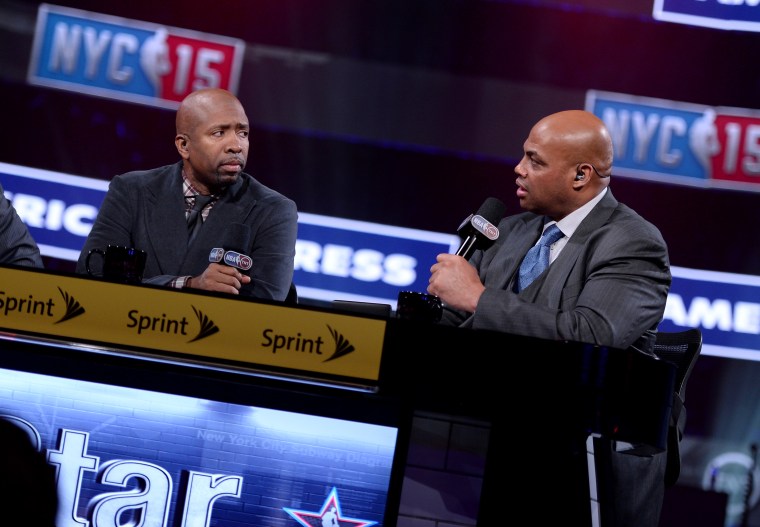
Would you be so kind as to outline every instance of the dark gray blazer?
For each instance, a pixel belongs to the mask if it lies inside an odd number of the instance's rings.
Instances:
[[[471,259],[486,287],[474,314],[444,310],[443,323],[549,339],[582,342],[625,349],[631,346],[651,354],[656,330],[663,315],[671,280],[667,246],[658,229],[624,204],[619,203],[608,188],[607,193],[582,222],[557,258],[542,275],[520,293],[514,293],[514,283],[522,259],[541,234],[544,217],[526,212],[504,218],[499,224],[499,239],[490,249],[476,252]],[[664,495],[665,452],[646,457],[618,452],[614,440],[595,439],[598,493],[600,497],[602,524],[620,527],[658,527]],[[580,462],[585,463],[585,452],[581,452]]]
[[[0,184],[0,264],[11,264],[31,267],[44,268],[39,248],[28,229],[4,194],[2,186]]]
[[[181,161],[174,164],[150,170],[132,172],[113,177],[92,229],[84,245],[77,264],[77,272],[86,273],[85,258],[92,248],[104,248],[109,244],[135,247],[148,252],[143,283],[167,286],[177,276],[199,276],[209,264],[209,255],[212,248],[223,247],[228,226],[233,223],[241,223],[249,226],[252,232],[249,247],[242,248],[254,261],[250,271],[251,283],[243,286],[239,293],[256,298],[282,300],[286,298],[293,277],[297,221],[297,208],[295,202],[262,184],[244,172],[214,206],[198,235],[191,246],[187,247],[188,233],[185,216],[185,203],[182,190]],[[93,271],[99,272],[102,259],[96,258],[91,260]]]
[[[582,222],[549,269],[519,294],[514,292],[514,282],[522,259],[541,234],[544,217],[526,212],[504,218],[499,224],[499,237],[494,245],[485,251],[476,251],[471,260],[486,288],[474,314],[446,310],[442,322],[480,329],[494,330],[546,339],[574,341],[623,348],[633,345],[644,352],[651,352],[654,341],[654,333],[662,318],[671,281],[667,246],[658,229],[624,204],[619,203],[608,188],[607,193]]]

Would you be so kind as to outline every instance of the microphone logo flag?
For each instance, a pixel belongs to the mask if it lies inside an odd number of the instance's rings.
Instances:
[[[471,224],[480,232],[488,238],[489,240],[494,241],[499,237],[499,231],[497,227],[483,217],[479,215],[474,215],[471,220]]]
[[[499,230],[490,220],[497,222],[503,217],[506,207],[500,200],[490,197],[485,201],[476,214],[470,214],[463,222],[460,226],[457,232],[460,237],[463,241],[459,249],[456,254],[468,259],[472,256],[475,250],[479,249],[486,250],[499,236]]]
[[[226,265],[238,268],[245,271],[249,270],[252,266],[252,260],[249,256],[233,251],[225,251],[223,260]]]
[[[210,253],[209,258],[209,262],[212,263],[217,263],[221,262],[224,256],[224,249],[222,248],[213,248]]]
[[[213,248],[210,253],[209,258],[209,263],[220,263],[246,271],[250,270],[252,266],[252,258],[246,255],[232,250],[226,251],[222,248]]]

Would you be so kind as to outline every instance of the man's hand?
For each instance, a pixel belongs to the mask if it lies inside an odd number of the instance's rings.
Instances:
[[[476,269],[463,257],[451,254],[443,253],[437,256],[437,263],[431,267],[431,275],[427,292],[439,297],[443,303],[450,307],[468,312],[474,312],[480,297],[485,289],[478,276]]]
[[[244,275],[236,268],[212,262],[200,276],[191,278],[189,287],[203,290],[221,292],[231,294],[239,294],[239,290],[244,284],[248,284],[251,280],[250,276]]]

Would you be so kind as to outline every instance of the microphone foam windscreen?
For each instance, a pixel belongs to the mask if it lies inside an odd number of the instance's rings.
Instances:
[[[492,197],[488,197],[481,206],[478,211],[477,214],[481,216],[492,224],[497,225],[504,216],[506,212],[506,205],[499,199]]]

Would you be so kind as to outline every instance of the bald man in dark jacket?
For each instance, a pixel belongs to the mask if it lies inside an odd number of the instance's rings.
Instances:
[[[133,247],[147,252],[144,283],[177,288],[192,288],[264,299],[286,300],[293,277],[298,208],[293,201],[244,172],[249,148],[249,122],[240,101],[227,90],[210,88],[196,91],[186,97],[177,111],[175,145],[181,160],[173,164],[149,170],[133,172],[114,177],[78,261],[77,272],[86,273],[86,257],[90,250],[112,244]],[[251,258],[250,272],[246,273],[235,267],[209,261],[210,251],[227,243]],[[200,212],[201,229],[191,241],[186,220],[196,202],[204,198],[209,199]],[[251,234],[230,241],[232,233]]]

